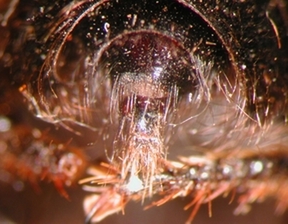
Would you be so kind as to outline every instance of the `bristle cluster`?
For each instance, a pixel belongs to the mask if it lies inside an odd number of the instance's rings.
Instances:
[[[92,192],[83,203],[88,222],[99,222],[107,216],[124,209],[129,200],[142,200],[155,196],[162,198],[147,207],[161,205],[177,197],[192,196],[192,201],[184,209],[194,208],[187,222],[191,223],[201,204],[209,203],[218,196],[230,193],[233,200],[240,193],[235,213],[247,213],[250,203],[272,196],[277,200],[276,212],[281,213],[286,209],[288,204],[285,200],[288,190],[288,127],[288,107],[287,43],[288,15],[284,0],[272,0],[264,4],[255,0],[235,1],[219,0],[215,1],[179,0],[59,0],[55,3],[44,0],[9,0],[0,2],[0,43],[0,71],[3,76],[0,86],[0,180],[10,183],[15,179],[28,180],[36,189],[40,180],[52,181],[63,196],[68,197],[64,189],[76,180],[89,162],[91,177],[80,182],[85,190]],[[106,153],[108,164],[98,165],[102,153]],[[56,134],[45,130],[53,126],[58,130],[60,142]],[[68,138],[75,142],[76,148],[69,144]],[[16,106],[24,98],[26,105]],[[178,162],[173,162],[179,155],[183,155]],[[82,151],[87,152],[87,157],[82,156]]]
[[[233,194],[231,195],[240,194],[238,201],[239,205],[235,210],[235,214],[246,213],[250,210],[250,205],[256,201],[262,201],[267,198],[274,197],[277,202],[276,212],[281,213],[286,210],[288,205],[283,196],[287,194],[288,181],[287,183],[288,152],[282,151],[266,152],[260,154],[250,151],[242,152],[236,157],[234,153],[225,153],[201,156],[192,156],[188,158],[180,158],[180,162],[175,162],[163,161],[162,172],[153,176],[153,195],[164,195],[162,199],[154,202],[148,207],[159,206],[178,197],[193,196],[193,201],[184,208],[186,209],[195,206],[187,222],[188,223],[192,222],[201,204],[210,203],[214,199],[222,195]],[[89,221],[100,221],[108,215],[123,209],[126,204],[129,200],[139,200],[146,196],[143,182],[136,176],[131,176],[131,178],[126,180],[121,180],[121,176],[119,172],[110,166],[106,171],[101,170],[101,176],[99,173],[100,168],[95,169],[89,173],[95,175],[80,182],[87,185],[83,189],[94,192],[93,196],[89,196],[84,203],[90,204],[90,209],[85,211],[89,214]],[[108,190],[110,193],[110,201],[118,202],[116,206],[105,207],[105,211],[101,205]],[[117,210],[112,210],[114,209],[118,206]],[[95,199],[95,194],[98,195]]]

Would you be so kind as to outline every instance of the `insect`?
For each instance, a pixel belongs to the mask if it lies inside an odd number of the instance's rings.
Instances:
[[[284,214],[286,210],[288,152],[287,125],[287,94],[288,90],[287,65],[287,38],[288,22],[286,1],[276,0],[259,3],[255,1],[217,1],[157,0],[153,1],[101,0],[58,1],[54,4],[40,0],[13,0],[0,3],[2,8],[1,27],[1,72],[3,76],[1,83],[0,112],[1,194],[5,196],[0,210],[17,223],[39,223],[48,222],[92,223],[109,221],[110,215],[129,212],[129,203],[138,203],[149,211],[184,198],[185,205],[176,205],[187,210],[182,223],[197,222],[197,213],[202,205],[206,203],[211,223],[217,210],[213,208],[214,199],[224,196],[229,198],[227,204],[234,203],[234,214],[245,214],[253,208],[252,204],[273,198],[275,206],[269,208],[279,214]],[[80,213],[64,216],[65,211],[52,209],[48,210],[59,215],[49,220],[46,210],[47,202],[37,208],[37,200],[42,201],[53,189],[59,193],[53,198],[51,206],[63,196],[63,205],[71,201],[70,209]],[[22,195],[16,204],[20,209],[19,215],[11,215],[11,211],[18,207],[4,199]],[[158,222],[180,223],[183,216],[180,212],[173,212],[176,219]],[[25,202],[31,204],[30,209],[25,209]]]

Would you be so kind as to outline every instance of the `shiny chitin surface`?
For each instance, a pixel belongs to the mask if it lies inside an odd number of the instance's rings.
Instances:
[[[0,128],[0,178],[3,195],[9,186],[24,195],[28,184],[34,191],[44,195],[51,181],[61,196],[69,200],[80,191],[85,215],[81,222],[104,222],[107,216],[124,210],[129,201],[144,202],[150,201],[146,207],[152,209],[180,197],[191,198],[184,209],[192,209],[191,216],[187,215],[187,223],[192,222],[201,204],[208,204],[208,212],[211,217],[213,200],[220,196],[231,195],[231,201],[238,202],[234,214],[246,214],[254,202],[272,198],[276,201],[276,213],[283,214],[287,208],[287,203],[283,198],[288,194],[287,181],[288,151],[287,104],[288,82],[288,27],[287,0],[255,1],[234,1],[154,0],[136,1],[124,0],[74,1],[62,0],[52,4],[43,0],[11,0],[0,2],[1,41],[0,50],[1,63]],[[22,222],[28,223],[32,220],[23,211]],[[2,211],[9,215],[13,205]],[[41,223],[39,216],[33,221]],[[18,223],[21,218],[12,216]]]

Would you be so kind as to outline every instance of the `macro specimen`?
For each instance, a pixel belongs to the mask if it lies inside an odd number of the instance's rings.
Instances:
[[[0,5],[1,40],[0,47],[0,73],[0,209],[4,222],[19,223],[114,223],[197,223],[197,216],[207,215],[206,224],[219,221],[214,201],[224,197],[228,200],[219,207],[232,207],[221,222],[243,222],[259,201],[270,205],[258,214],[258,223],[285,223],[285,212],[288,206],[288,104],[288,4],[286,0],[253,1],[249,0],[209,0],[205,1],[193,0],[60,0],[53,2],[41,0],[1,0]],[[141,206],[144,211],[126,220],[122,218],[133,210],[128,204]],[[185,212],[174,211],[177,206]],[[159,211],[151,215],[147,215],[152,210]],[[206,207],[204,214],[200,207]]]

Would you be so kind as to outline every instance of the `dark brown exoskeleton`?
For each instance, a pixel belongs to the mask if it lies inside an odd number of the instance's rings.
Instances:
[[[129,201],[145,201],[156,198],[147,207],[159,206],[178,197],[193,197],[184,209],[193,208],[187,223],[192,222],[201,204],[207,203],[210,216],[212,212],[212,200],[221,195],[231,195],[231,200],[239,203],[234,213],[243,214],[248,212],[251,203],[273,197],[276,201],[276,212],[283,213],[287,208],[285,197],[288,193],[287,173],[288,161],[287,95],[288,91],[288,27],[287,0],[251,1],[145,0],[141,1],[123,0],[64,0],[51,3],[43,0],[11,0],[6,2],[0,0],[1,44],[0,48],[1,66],[0,125],[0,180],[13,186],[19,191],[24,191],[25,182],[30,182],[32,187],[40,191],[43,180],[53,183],[62,196],[68,198],[71,186],[79,184],[88,194],[83,201],[86,222],[99,222],[109,215],[123,210]],[[27,217],[24,222],[33,222]]]

